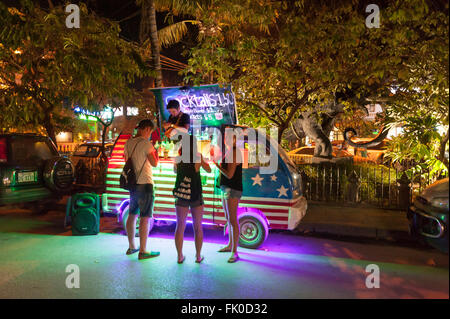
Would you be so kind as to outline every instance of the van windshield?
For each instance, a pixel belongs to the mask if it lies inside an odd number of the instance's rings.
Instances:
[[[100,147],[95,145],[80,145],[76,150],[73,155],[75,156],[92,157],[96,157],[99,155],[100,151]]]

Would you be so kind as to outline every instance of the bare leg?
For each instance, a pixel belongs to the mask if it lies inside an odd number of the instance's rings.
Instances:
[[[129,248],[132,249],[136,249],[135,244],[135,238],[136,226],[137,214],[128,214],[128,218],[126,224],[126,228],[129,244]]]
[[[228,201],[224,198],[226,197],[222,197],[222,202],[226,219],[227,219],[228,231],[229,241],[228,239],[228,244],[220,250],[224,250],[228,251],[231,250],[232,245],[231,232],[231,227],[228,209]]]
[[[184,256],[182,252],[183,245],[184,235],[186,224],[186,218],[190,208],[186,207],[176,206],[177,222],[175,233],[175,245],[177,250],[178,258],[178,262],[181,262],[183,260]]]
[[[203,205],[202,205],[192,209],[191,211],[193,219],[193,224],[195,241],[196,253],[196,261],[200,261],[202,257],[201,255],[201,251],[203,243],[203,236],[202,221],[203,209]]]
[[[230,227],[230,237],[232,245],[232,253],[236,253],[239,241],[239,236],[240,232],[239,225],[237,218],[237,209],[239,201],[239,199],[235,198],[231,198],[227,201],[228,206],[228,210]]]
[[[140,253],[145,253],[146,251],[146,247],[148,238],[149,230],[149,221],[150,217],[141,217],[140,220],[139,230],[140,242]]]

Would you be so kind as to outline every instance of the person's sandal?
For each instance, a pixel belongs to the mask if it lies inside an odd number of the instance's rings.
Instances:
[[[232,256],[228,259],[228,263],[234,263],[236,262],[241,258],[236,254]]]
[[[141,252],[138,254],[138,258],[139,260],[143,259],[147,259],[156,257],[160,255],[160,252],[153,252],[153,251],[149,253],[148,252],[142,253]]]
[[[231,252],[231,248],[224,247],[220,249],[219,248],[218,252]]]
[[[200,263],[204,260],[204,256],[200,256],[202,257],[200,259],[196,259],[195,261],[196,263]]]
[[[177,261],[178,264],[182,264],[184,262],[186,257],[184,255],[182,259]]]
[[[133,249],[129,248],[126,252],[126,255],[130,255],[135,253],[139,251],[139,248],[135,249]]]

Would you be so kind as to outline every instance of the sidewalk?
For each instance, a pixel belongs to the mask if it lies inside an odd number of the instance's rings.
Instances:
[[[307,212],[297,228],[298,231],[303,232],[321,233],[344,236],[364,237],[369,238],[402,241],[410,241],[408,226],[408,221],[406,217],[406,212],[397,210],[391,210],[369,207],[353,207],[331,206],[312,202],[308,202],[308,207]]]

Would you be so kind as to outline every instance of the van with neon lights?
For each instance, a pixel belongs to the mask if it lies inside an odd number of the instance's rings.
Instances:
[[[26,134],[13,133],[9,134],[0,134],[0,206],[12,205],[26,208],[30,208],[37,212],[42,213],[46,211],[53,206],[49,204],[61,199],[63,195],[68,193],[72,186],[74,178],[74,168],[70,160],[64,157],[60,156],[53,142],[47,137],[34,134]]]
[[[165,106],[170,99],[177,99],[181,106],[181,111],[191,115],[191,133],[198,139],[198,148],[205,158],[209,158],[212,144],[224,148],[221,136],[228,129],[239,129],[243,133],[241,149],[243,153],[243,192],[238,211],[238,217],[240,224],[240,246],[248,248],[257,248],[266,240],[270,229],[293,230],[305,215],[307,206],[305,198],[302,194],[302,186],[300,172],[282,148],[262,130],[256,130],[238,125],[233,93],[229,87],[222,88],[216,85],[193,87],[177,87],[152,89],[160,108],[160,121],[167,121],[168,115]],[[153,176],[155,193],[154,214],[154,221],[176,221],[175,199],[172,193],[176,177],[173,168],[177,150],[172,143],[163,142],[160,148],[165,148],[166,152],[161,152],[158,166],[153,168]],[[119,187],[119,177],[125,164],[123,156],[125,142],[133,136],[129,133],[121,133],[116,141],[110,157],[107,173],[106,192],[102,196],[103,212],[117,215],[119,223],[125,225],[128,215],[129,193]],[[214,165],[209,165],[213,168],[211,173],[201,172],[204,203],[204,224],[218,225],[226,228],[226,219],[221,200],[221,190],[217,184],[220,173]]]

